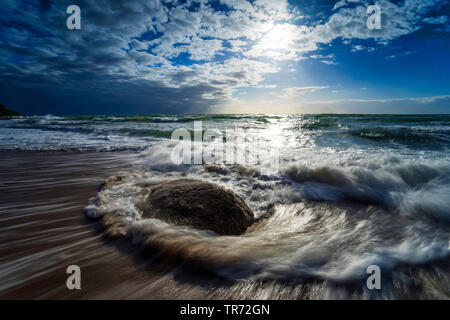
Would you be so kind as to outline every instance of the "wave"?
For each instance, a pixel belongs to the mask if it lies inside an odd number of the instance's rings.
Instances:
[[[442,120],[440,124],[427,121],[440,118],[433,116],[411,116],[407,119],[416,118],[425,120],[422,124],[418,122],[411,126],[396,127],[392,125],[371,127],[359,120],[378,116],[336,115],[297,115],[285,116],[262,115],[155,115],[133,116],[79,116],[59,117],[53,116],[20,118],[3,121],[0,130],[14,139],[16,131],[23,141],[28,137],[35,142],[34,135],[49,135],[45,132],[52,132],[65,133],[66,145],[71,148],[70,143],[78,138],[71,134],[84,134],[86,139],[95,144],[99,140],[111,137],[141,139],[140,144],[148,142],[152,138],[156,140],[167,139],[171,137],[173,131],[178,128],[192,128],[192,121],[206,121],[204,128],[223,132],[236,125],[250,135],[266,138],[269,131],[276,132],[284,131],[292,140],[287,142],[288,148],[295,143],[295,139],[301,140],[304,146],[309,144],[332,148],[346,144],[358,145],[363,148],[377,143],[381,146],[393,148],[406,147],[412,149],[448,149],[450,141],[450,131],[447,125],[441,124],[446,118],[441,115]],[[0,137],[2,146],[12,144]],[[386,121],[395,121],[387,116],[379,116]],[[29,135],[24,131],[30,129]],[[37,129],[41,132],[30,132]],[[392,115],[393,119],[399,118]]]
[[[252,120],[263,123],[267,123],[271,119],[281,119],[281,116],[269,115],[248,115],[226,114],[205,114],[203,115],[151,115],[129,116],[74,116],[64,117],[70,120],[85,120],[101,122],[126,122],[171,123],[179,123],[197,121],[216,121],[239,120]]]
[[[450,211],[450,163],[436,162],[426,164],[393,162],[385,165],[369,163],[364,166],[335,167],[331,166],[312,167],[299,164],[283,169],[278,177],[271,178],[254,173],[256,169],[237,166],[220,171],[203,166],[180,168],[174,171],[138,171],[121,173],[117,182],[100,191],[86,208],[86,215],[103,218],[103,224],[108,235],[115,237],[131,237],[135,243],[150,249],[164,259],[187,262],[221,276],[232,279],[275,279],[291,281],[303,281],[307,279],[318,279],[339,282],[360,281],[367,278],[366,267],[372,264],[378,265],[387,273],[403,266],[409,267],[448,258],[449,251]],[[145,190],[149,185],[177,177],[181,169],[185,177],[207,180],[232,189],[244,199],[257,214],[258,220],[242,236],[220,236],[211,231],[198,230],[188,226],[176,226],[157,219],[142,219],[140,209],[145,201]],[[153,166],[160,165],[155,157],[151,162]],[[162,153],[159,158],[167,158]]]
[[[85,209],[89,216],[103,216],[103,222],[107,235],[114,237],[131,237],[134,243],[159,253],[160,258],[175,261],[182,261],[210,271],[220,276],[232,279],[275,279],[293,281],[303,281],[307,279],[323,279],[335,282],[359,281],[366,278],[366,267],[372,264],[378,264],[384,272],[388,272],[399,266],[421,264],[447,257],[449,252],[448,243],[448,229],[415,222],[401,216],[393,216],[379,208],[326,202],[306,202],[288,205],[278,205],[272,208],[272,214],[256,223],[242,236],[220,236],[211,231],[197,230],[188,226],[176,226],[157,219],[140,219],[139,203],[146,200],[142,189],[157,180],[146,180],[143,176],[134,174],[131,180],[127,178],[100,193],[95,201]]]
[[[109,128],[83,127],[82,124],[77,124],[77,126],[70,126],[70,124],[63,126],[59,123],[57,124],[51,123],[46,125],[34,124],[30,124],[12,125],[7,128],[14,129],[36,129],[46,131],[52,131],[72,133],[94,134],[99,135],[105,136],[112,135],[120,135],[132,137],[152,137],[171,138],[173,130],[159,130],[155,129],[135,128]],[[190,130],[192,136],[194,131]]]
[[[375,205],[388,210],[394,210],[402,214],[415,217],[423,217],[435,219],[445,222],[450,222],[450,200],[446,194],[450,194],[450,165],[446,163],[437,164],[433,166],[426,164],[409,163],[387,167],[371,168],[356,166],[346,168],[326,167],[311,168],[303,165],[294,165],[286,169],[285,173],[289,179],[299,184],[296,189],[304,199],[334,201],[354,201],[366,204]]]
[[[325,119],[321,119],[318,121],[309,121],[302,124],[300,126],[301,129],[310,130],[318,130],[325,129],[338,128],[339,123],[338,122],[336,118],[323,118]]]
[[[428,130],[417,128],[410,128],[404,127],[396,128],[377,127],[373,128],[363,128],[351,130],[348,133],[353,136],[376,141],[389,141],[389,140],[401,143],[410,144],[414,144],[437,143],[441,142],[446,143],[450,142],[450,131],[447,129],[442,130],[436,129]]]
[[[355,120],[359,122],[372,122],[387,123],[394,124],[392,123],[417,124],[417,123],[424,124],[431,124],[450,125],[450,115],[446,114],[447,115],[388,115],[390,116],[384,115],[374,115],[370,116],[364,115],[355,116]]]
[[[413,114],[409,115],[381,114],[374,114],[370,115],[366,114],[318,114],[316,115],[304,115],[304,117],[312,119],[319,120],[330,118],[336,118],[350,123],[354,122],[367,123],[378,123],[393,124],[397,123],[408,124],[419,124],[417,123],[446,125],[450,124],[450,114]]]
[[[59,126],[62,124],[51,123],[49,124],[28,124],[12,125],[8,126],[8,128],[15,129],[36,129],[46,131],[72,132],[77,133],[83,133],[87,134],[94,133],[95,129],[91,128],[75,127]]]

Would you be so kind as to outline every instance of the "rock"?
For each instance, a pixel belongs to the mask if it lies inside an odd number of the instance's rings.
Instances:
[[[227,175],[229,172],[227,168],[225,167],[220,166],[211,164],[204,164],[203,166],[205,170],[211,173],[215,173],[223,175]]]
[[[6,108],[1,104],[0,105],[0,119],[4,120],[8,120],[12,117],[10,116],[22,116],[20,113],[10,110]]]
[[[109,177],[105,182],[100,185],[100,189],[109,188],[113,186],[121,183],[123,179],[123,177],[119,176],[111,176],[113,177]]]
[[[162,183],[151,187],[148,199],[143,209],[143,218],[155,218],[179,225],[188,225],[198,229],[210,230],[222,235],[238,235],[244,233],[254,220],[254,216],[252,211],[240,197],[230,190],[214,184],[202,181],[186,179],[181,179]]]
[[[237,173],[242,176],[253,177],[259,177],[260,175],[260,174],[259,170],[255,168],[242,166],[241,165],[236,168],[236,173]]]

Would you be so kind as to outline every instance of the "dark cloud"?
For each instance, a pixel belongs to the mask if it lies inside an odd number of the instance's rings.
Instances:
[[[287,23],[284,30],[293,37],[293,42],[285,44],[284,53],[272,60],[261,39],[275,20],[291,21],[299,12],[284,0],[260,0],[252,2],[225,0],[200,4],[199,0],[178,1],[158,0],[113,1],[109,0],[14,1],[6,0],[0,10],[0,49],[1,103],[28,114],[137,113],[157,113],[202,112],[215,105],[229,101],[235,89],[261,85],[267,74],[279,72],[276,61],[299,59],[305,53],[318,50],[319,45],[340,37],[366,39],[370,38],[386,41],[417,29],[407,18],[409,8],[393,6],[391,28],[381,34],[372,34],[365,29],[362,16],[358,16],[358,29],[348,21],[359,10],[346,15],[349,11],[335,11],[328,21],[303,26]],[[80,6],[82,15],[81,30],[67,30],[66,25],[66,8],[73,4]],[[420,1],[412,0],[407,4],[420,13],[425,12],[435,4],[435,0]],[[341,1],[344,8],[347,2]],[[412,20],[418,20],[417,14]]]

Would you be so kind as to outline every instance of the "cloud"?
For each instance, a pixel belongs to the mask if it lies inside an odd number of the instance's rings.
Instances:
[[[360,45],[355,45],[353,46],[351,51],[354,52],[361,51],[365,49],[365,47]]]
[[[437,17],[430,17],[423,19],[423,22],[430,24],[443,24],[447,22],[448,21],[448,17],[446,16],[441,16]]]
[[[401,53],[392,55],[390,56],[385,57],[385,59],[390,60],[398,58],[398,57],[402,57],[410,55],[415,53],[415,51],[408,51]]]
[[[422,20],[426,23],[441,23],[445,18],[424,18],[427,13],[441,5],[438,0],[408,0],[398,4],[383,0],[377,2],[383,11],[382,30],[368,30],[366,26],[366,6],[372,1],[338,1],[329,17],[317,19],[297,19],[304,16],[300,9],[292,6],[285,0],[222,0],[211,2],[197,0],[179,1],[164,0],[154,1],[137,0],[133,1],[78,0],[82,16],[82,28],[78,31],[70,31],[65,27],[66,9],[73,1],[56,1],[6,1],[2,6],[2,17],[0,21],[0,50],[3,60],[0,66],[1,84],[0,94],[13,104],[27,109],[30,113],[55,112],[67,112],[70,108],[89,113],[118,108],[121,103],[130,105],[129,112],[173,112],[190,110],[203,111],[212,104],[222,104],[231,100],[238,88],[275,88],[273,84],[265,82],[270,75],[280,72],[283,61],[297,61],[309,57],[330,65],[337,63],[334,55],[320,53],[321,48],[337,39],[349,40],[358,39],[385,43],[420,29]],[[289,96],[302,95],[326,88],[305,86],[286,89],[283,93]]]
[[[339,64],[335,61],[335,55],[333,54],[324,55],[318,54],[313,54],[315,55],[310,55],[309,58],[314,59],[320,59],[320,63],[321,62],[328,65],[335,65]]]
[[[313,30],[309,41],[317,43],[329,43],[335,39],[340,38],[344,40],[349,39],[373,39],[380,43],[386,43],[400,37],[411,33],[421,28],[420,22],[429,11],[444,4],[438,0],[409,0],[399,4],[396,4],[386,0],[380,0],[375,3],[380,7],[382,14],[382,24],[380,30],[369,30],[366,24],[368,16],[366,10],[368,6],[373,4],[372,1],[358,0],[339,1],[334,7],[335,13],[331,15],[327,22],[316,26]]]
[[[300,105],[296,107],[298,112],[302,112],[321,113],[325,112],[340,113],[404,113],[408,114],[427,113],[439,113],[450,105],[450,95],[439,95],[441,96],[419,97],[410,97],[383,99],[340,99],[320,101],[316,101],[304,102]]]
[[[307,87],[293,87],[284,89],[284,95],[287,97],[297,96],[301,96],[321,90],[328,88],[328,86],[311,86]]]
[[[333,54],[324,55],[318,54],[313,54],[315,55],[311,55],[310,58],[315,59],[331,59],[335,58],[335,55]]]
[[[321,60],[322,63],[329,65],[337,65],[338,63],[334,61],[330,60]]]
[[[280,113],[288,114],[311,113],[331,113],[364,114],[374,114],[378,113],[389,114],[395,113],[402,114],[423,114],[442,113],[450,104],[450,95],[440,95],[438,96],[393,98],[381,99],[348,99],[316,100],[294,99],[281,101],[277,97],[272,99],[268,98],[250,105],[242,101],[236,100],[234,104],[225,106],[218,109],[210,109],[210,112],[239,113],[273,113],[275,109]]]
[[[388,103],[399,102],[399,103],[407,101],[412,102],[419,104],[427,104],[436,102],[449,101],[450,99],[450,95],[438,95],[440,96],[420,97],[406,97],[398,98],[376,99],[342,99],[338,100],[318,101],[313,102],[319,104],[336,104],[352,102],[375,103]]]

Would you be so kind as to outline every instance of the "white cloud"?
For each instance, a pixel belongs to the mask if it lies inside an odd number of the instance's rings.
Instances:
[[[321,104],[338,104],[344,102],[355,102],[370,103],[375,102],[380,103],[403,102],[405,101],[414,102],[421,104],[426,104],[434,102],[441,100],[445,100],[450,99],[450,95],[438,95],[440,96],[422,97],[405,97],[397,98],[375,99],[343,99],[337,100],[319,101],[315,101],[312,103]]]
[[[423,19],[423,22],[430,24],[443,24],[447,22],[448,21],[448,17],[446,16],[442,16],[438,17],[430,17]]]
[[[400,57],[402,57],[410,55],[415,53],[415,51],[408,51],[401,53],[392,55],[390,56],[385,57],[385,59],[390,60]]]
[[[284,89],[284,97],[301,96],[311,93],[328,88],[328,86],[310,86],[308,87],[293,87]]]
[[[334,54],[323,55],[317,54],[313,54],[315,55],[311,55],[310,58],[315,59],[321,59],[320,62],[321,62],[328,65],[337,65],[338,63],[334,60],[335,56]]]
[[[387,42],[420,29],[420,23],[424,15],[434,7],[439,4],[440,0],[409,0],[397,5],[387,0],[381,0],[377,1],[377,5],[381,8],[382,14],[382,25],[380,30],[369,30],[366,25],[368,16],[366,10],[367,6],[372,5],[371,1],[362,0],[360,1],[347,1],[339,1],[334,8],[338,11],[330,17],[326,23],[317,26],[314,30],[313,41],[321,43],[328,43],[335,39],[340,37],[344,39],[374,39],[379,42]]]
[[[334,61],[330,60],[321,60],[322,63],[329,65],[338,65],[338,63]]]
[[[360,45],[355,45],[353,46],[351,51],[354,52],[365,50],[365,47]]]
[[[61,15],[69,1],[54,2],[48,12],[42,14],[36,5],[24,3],[20,6],[16,3],[9,2],[3,6],[19,23],[17,28],[11,23],[4,29],[2,55],[6,57],[14,56],[33,63],[17,64],[8,59],[0,66],[0,73],[28,77],[41,77],[44,73],[46,81],[64,82],[64,78],[75,74],[87,81],[105,81],[149,83],[153,86],[180,89],[197,88],[206,99],[227,100],[237,88],[269,86],[266,77],[281,70],[280,63],[284,61],[296,61],[309,57],[329,65],[337,64],[334,54],[321,54],[322,48],[338,38],[349,45],[355,39],[362,43],[353,46],[352,51],[373,51],[374,47],[366,47],[363,41],[369,39],[384,44],[420,29],[423,23],[443,24],[448,20],[445,16],[431,18],[426,16],[432,9],[438,7],[442,1],[436,0],[408,0],[394,3],[387,0],[376,0],[383,13],[382,30],[369,30],[366,25],[367,16],[366,7],[374,1],[364,0],[344,0],[337,2],[331,16],[324,20],[298,19],[303,13],[289,5],[288,0],[219,0],[229,11],[217,11],[207,1],[191,0],[186,2],[165,0],[157,1],[133,1],[79,0],[83,13],[82,31],[69,33],[60,26]],[[283,91],[286,96],[304,95],[327,87],[306,87],[291,87]],[[201,2],[202,10],[191,10],[190,5]],[[392,59],[412,53],[412,51],[386,57]],[[47,32],[55,36],[36,36],[35,32]],[[188,54],[183,59],[179,58],[180,54]]]

